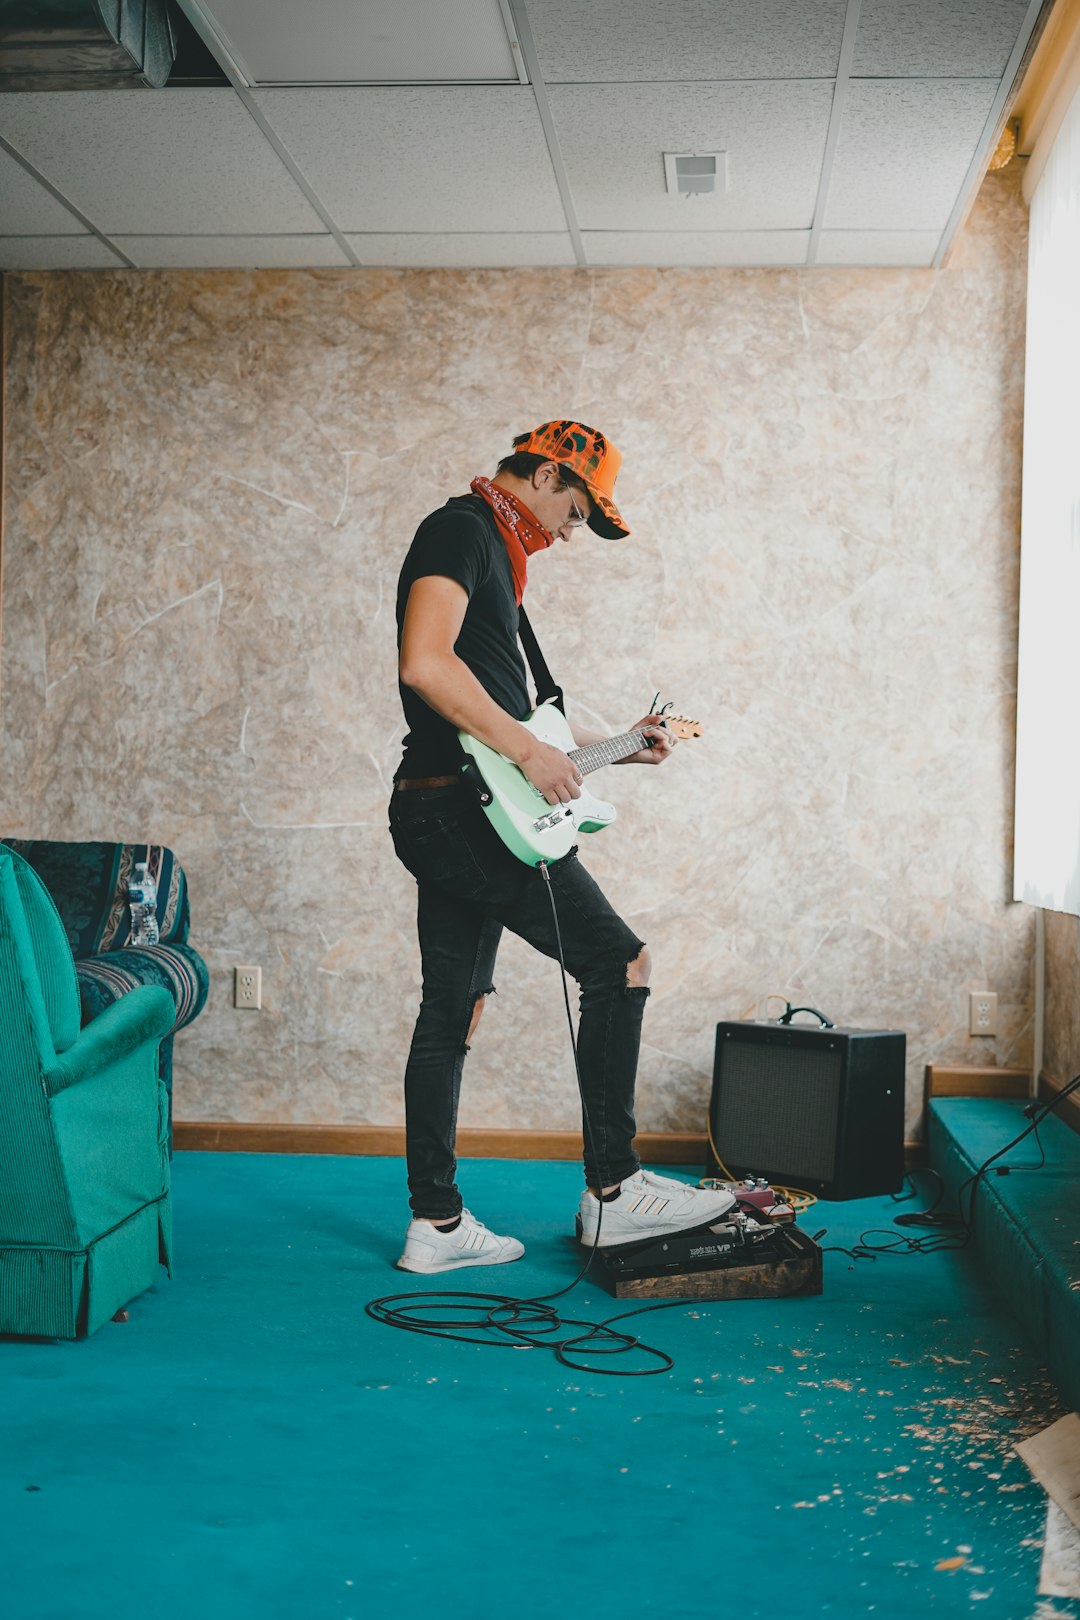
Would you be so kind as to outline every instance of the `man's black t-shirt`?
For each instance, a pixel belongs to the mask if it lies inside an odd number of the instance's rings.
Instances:
[[[421,523],[402,567],[397,590],[397,632],[399,649],[406,605],[413,582],[428,575],[446,576],[463,585],[470,599],[454,650],[497,704],[516,719],[523,719],[532,707],[527,686],[525,664],[518,646],[518,612],[509,557],[489,506],[472,494],[453,498]],[[453,773],[459,768],[463,757],[455,726],[436,713],[416,692],[398,682],[408,730],[399,777],[416,778]]]

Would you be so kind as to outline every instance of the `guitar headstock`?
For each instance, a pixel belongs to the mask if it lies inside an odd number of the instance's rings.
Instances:
[[[680,740],[690,739],[700,737],[703,733],[703,727],[699,721],[690,719],[680,715],[665,715],[664,722],[668,729]]]
[[[653,716],[658,716],[676,738],[682,740],[700,737],[704,733],[700,722],[670,712],[671,703],[660,704],[661,693],[657,691],[654,697],[650,712]]]

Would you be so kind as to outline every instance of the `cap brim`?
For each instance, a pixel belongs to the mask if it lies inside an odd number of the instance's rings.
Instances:
[[[630,532],[613,503],[588,484],[589,491],[593,501],[593,509],[588,519],[588,524],[593,531],[603,538],[626,538]]]

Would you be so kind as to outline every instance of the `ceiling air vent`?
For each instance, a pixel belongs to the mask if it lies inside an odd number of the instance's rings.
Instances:
[[[723,194],[727,189],[727,153],[722,151],[710,153],[663,153],[667,189],[672,195],[694,196]]]
[[[0,91],[29,91],[161,87],[168,81],[177,56],[178,39],[184,20],[171,0],[0,0]]]

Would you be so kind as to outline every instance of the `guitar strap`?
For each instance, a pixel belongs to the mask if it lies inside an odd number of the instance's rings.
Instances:
[[[554,681],[532,628],[523,604],[519,608],[519,636],[536,685],[536,707],[552,699],[557,707],[565,716],[565,703],[563,691]]]

